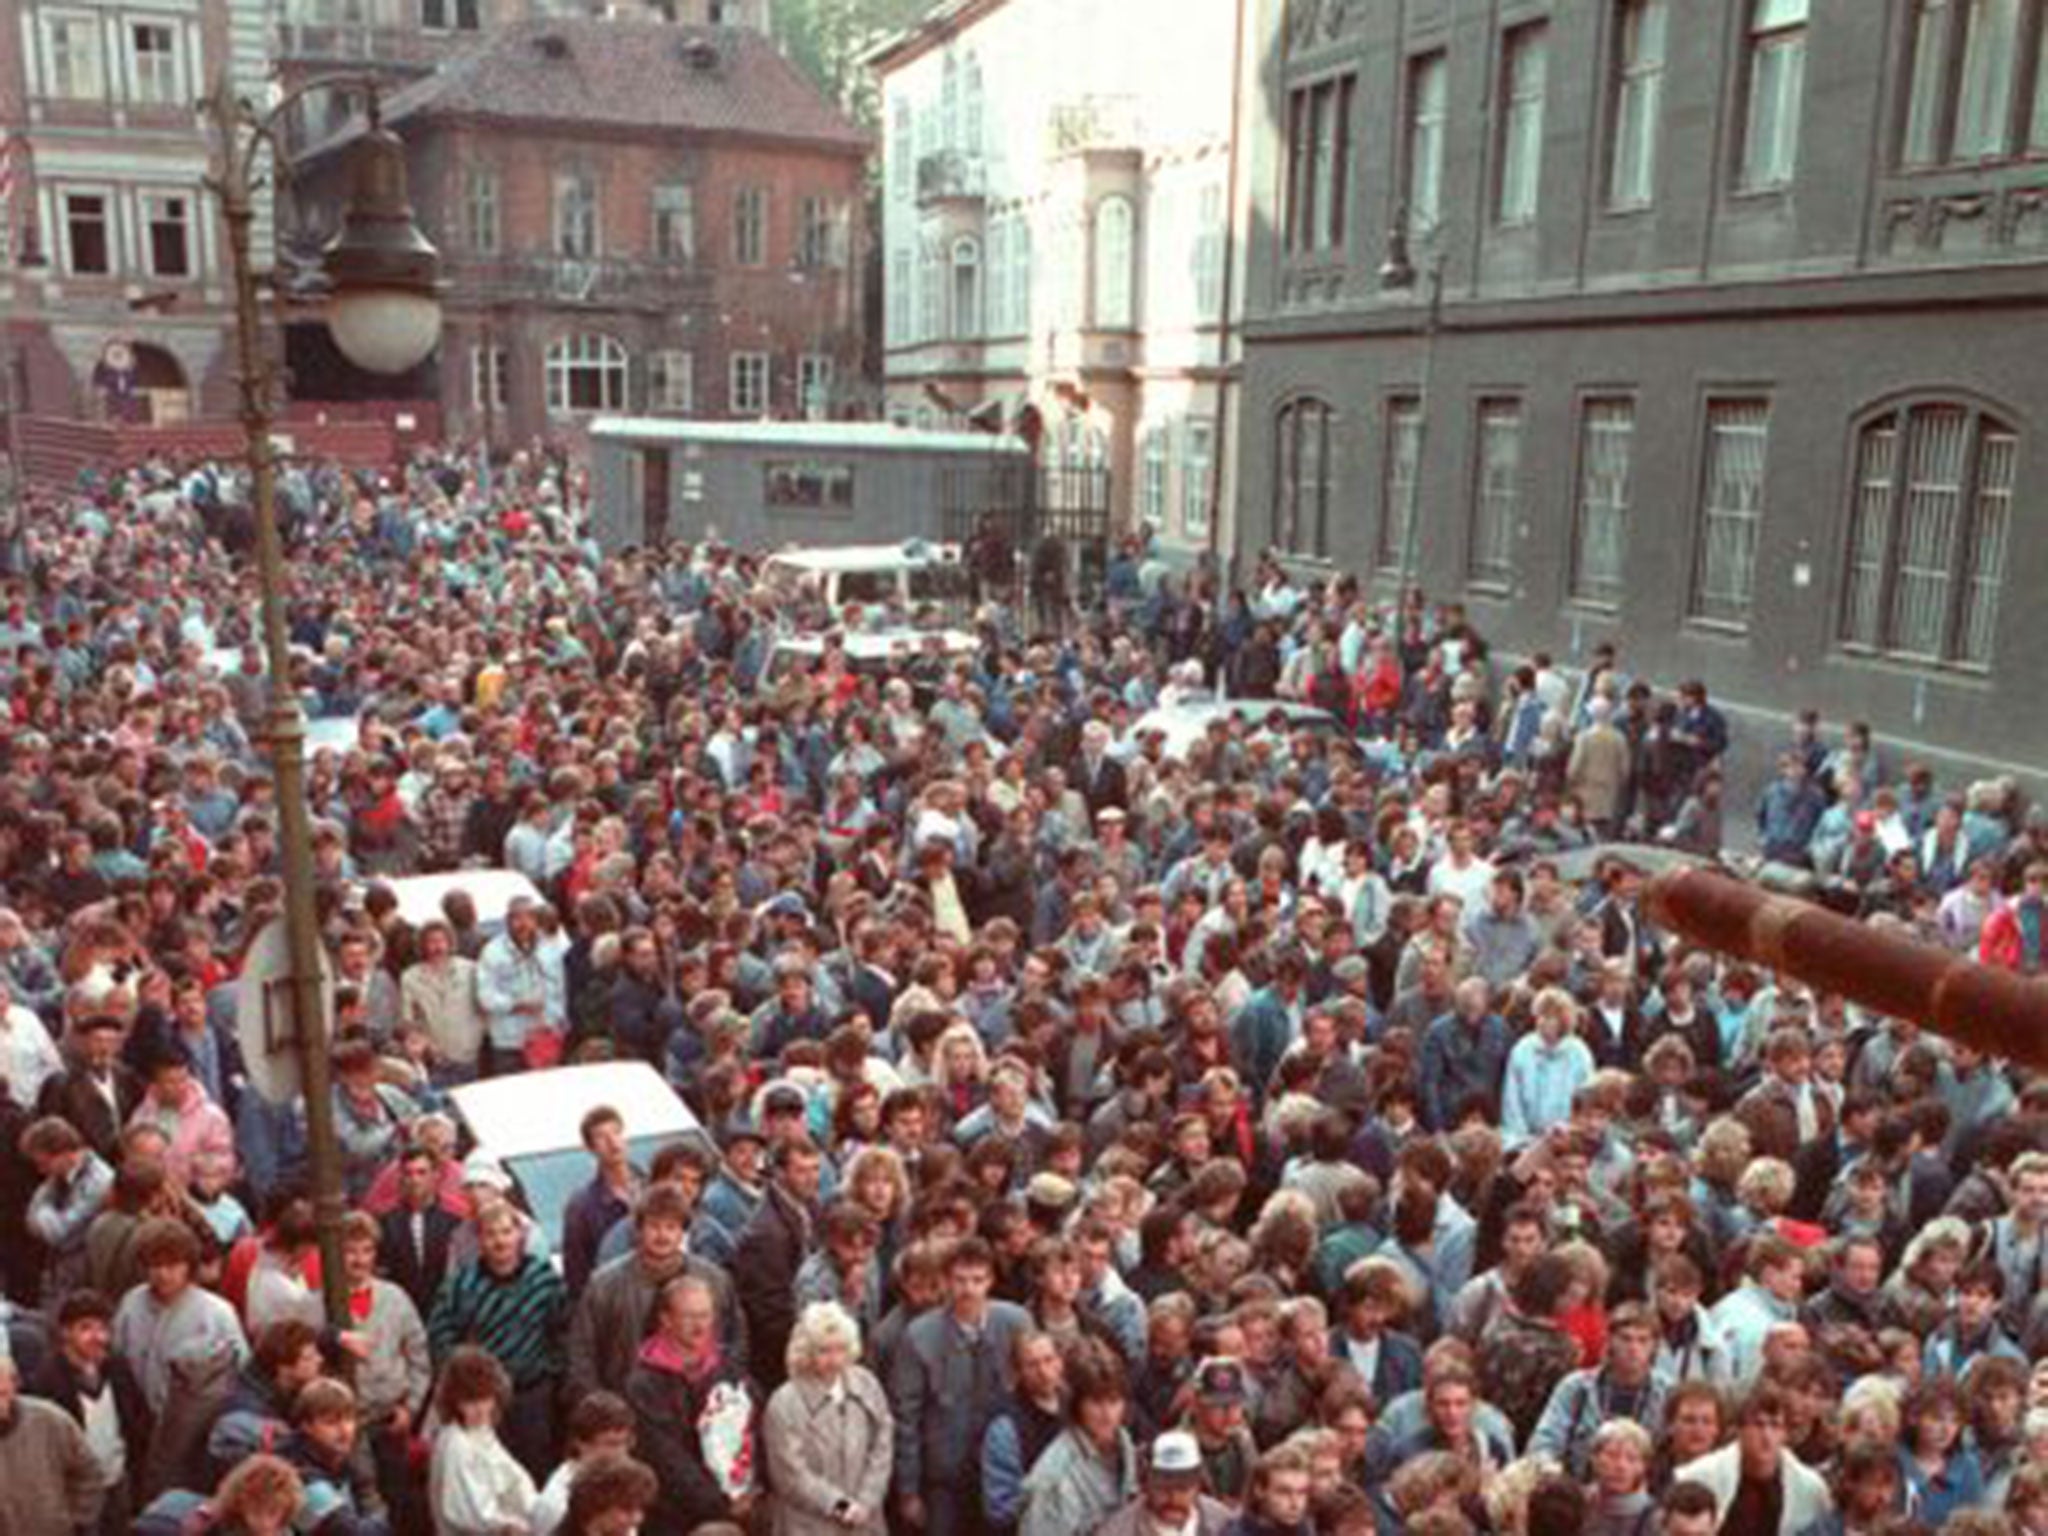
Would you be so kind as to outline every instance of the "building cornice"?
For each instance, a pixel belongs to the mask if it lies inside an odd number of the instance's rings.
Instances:
[[[861,61],[881,76],[909,65],[962,34],[1008,4],[1010,0],[956,0],[908,29],[886,40],[864,55]]]

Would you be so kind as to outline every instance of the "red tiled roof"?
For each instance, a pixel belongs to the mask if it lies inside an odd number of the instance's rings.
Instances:
[[[762,35],[742,28],[704,28],[640,21],[558,18],[517,24],[445,62],[436,73],[397,92],[385,102],[384,119],[394,126],[408,119],[450,116],[624,129],[739,133],[866,149],[868,138]]]

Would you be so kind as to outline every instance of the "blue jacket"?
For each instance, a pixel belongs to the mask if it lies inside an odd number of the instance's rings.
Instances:
[[[1554,1126],[1565,1124],[1570,1115],[1573,1095],[1594,1077],[1595,1067],[1592,1053],[1583,1040],[1571,1035],[1562,1036],[1554,1046],[1546,1044],[1539,1033],[1529,1033],[1516,1042],[1507,1059],[1501,1106],[1501,1127],[1504,1142],[1510,1147],[1526,1144]]]
[[[1255,1102],[1262,1102],[1266,1088],[1293,1038],[1294,1024],[1288,1005],[1271,986],[1254,992],[1242,1005],[1231,1025],[1232,1051],[1236,1066]]]
[[[1506,1025],[1497,1014],[1488,1014],[1480,1021],[1476,1034],[1455,1014],[1447,1014],[1430,1025],[1422,1042],[1419,1072],[1422,1120],[1431,1131],[1447,1131],[1453,1127],[1453,1116],[1460,1104],[1476,1097],[1492,1104],[1499,1095],[1509,1049]]]
[[[1010,1390],[1012,1350],[1017,1336],[1032,1326],[1028,1312],[1011,1302],[991,1301],[977,1340],[970,1341],[947,1306],[924,1314],[911,1323],[893,1357],[889,1393],[898,1428],[895,1445],[897,1491],[910,1493],[961,1481],[978,1459],[984,1435]]]
[[[1803,861],[1825,808],[1825,800],[1810,781],[1803,781],[1796,787],[1780,777],[1767,787],[1759,804],[1757,822],[1762,850],[1770,858],[1787,861]]]

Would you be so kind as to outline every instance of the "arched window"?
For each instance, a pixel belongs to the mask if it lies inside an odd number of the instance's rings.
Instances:
[[[1967,402],[1942,400],[1900,404],[1866,420],[1858,432],[1840,632],[1843,646],[1912,660],[1976,669],[1988,668],[1993,648],[1997,605],[2004,574],[2019,454],[2017,429]]]
[[[956,340],[979,338],[983,331],[981,251],[979,243],[971,238],[961,238],[953,244],[951,256],[951,337]]]
[[[1276,414],[1273,507],[1273,539],[1280,549],[1321,558],[1328,555],[1329,510],[1333,499],[1332,428],[1335,414],[1327,403],[1315,397],[1303,397],[1285,403]]]
[[[1109,197],[1099,204],[1095,216],[1094,244],[1095,268],[1095,329],[1126,330],[1134,325],[1133,280],[1135,217],[1129,198]]]
[[[565,337],[553,344],[546,357],[545,389],[547,409],[554,414],[624,410],[627,402],[627,352],[623,345],[610,336],[592,333]]]

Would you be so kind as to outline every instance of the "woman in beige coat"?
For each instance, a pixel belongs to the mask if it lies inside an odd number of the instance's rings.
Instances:
[[[836,1302],[817,1302],[803,1309],[790,1339],[786,1355],[789,1378],[771,1397],[764,1416],[763,1437],[773,1493],[775,1536],[883,1536],[886,1527],[882,1511],[893,1463],[893,1421],[886,1396],[875,1376],[859,1365],[860,1331],[849,1313]]]

